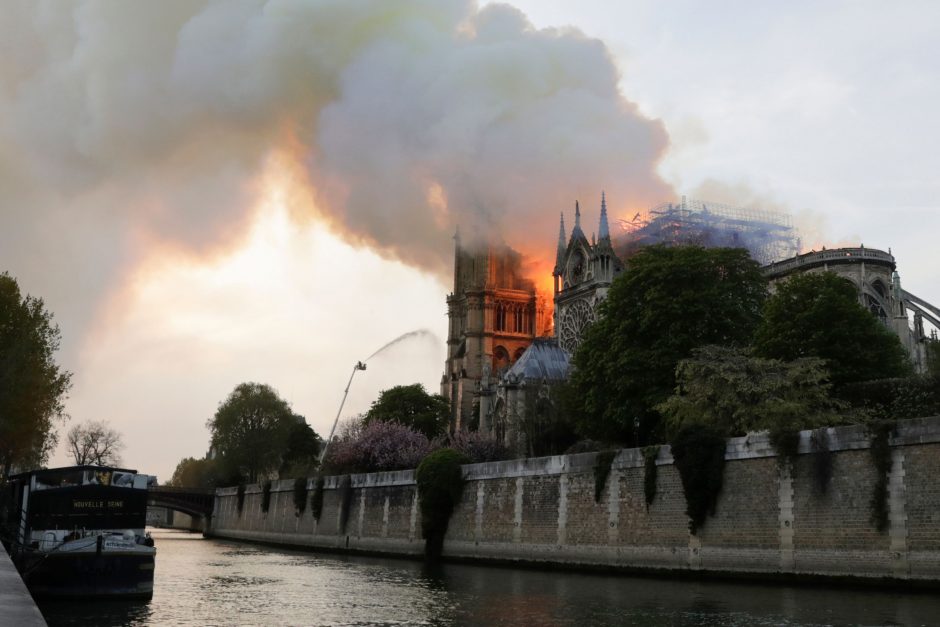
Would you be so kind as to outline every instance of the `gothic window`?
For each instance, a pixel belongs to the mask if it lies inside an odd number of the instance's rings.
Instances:
[[[559,340],[561,347],[571,354],[575,352],[581,341],[584,332],[587,328],[596,318],[594,310],[587,300],[582,299],[576,301],[565,307],[560,319]]]
[[[502,304],[498,304],[496,310],[496,331],[506,331],[506,307]]]
[[[504,444],[506,432],[506,408],[503,400],[499,399],[497,402],[494,413],[494,424],[493,426],[494,436],[497,442]]]
[[[883,324],[887,324],[887,315],[885,310],[876,298],[869,294],[865,294],[864,298],[866,306]]]
[[[494,348],[493,359],[493,371],[498,374],[510,366],[510,357],[506,348],[502,346],[498,346]]]
[[[520,347],[515,351],[513,361],[518,361],[519,358],[523,355],[525,351],[525,347]]]

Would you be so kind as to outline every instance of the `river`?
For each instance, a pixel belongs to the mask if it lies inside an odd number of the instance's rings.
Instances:
[[[797,587],[595,575],[449,564],[433,570],[413,561],[315,554],[204,538],[198,534],[165,530],[153,530],[158,551],[153,600],[146,602],[43,603],[39,605],[50,626],[225,625],[327,625],[540,626],[677,625],[940,625],[940,599],[937,595],[822,587]]]

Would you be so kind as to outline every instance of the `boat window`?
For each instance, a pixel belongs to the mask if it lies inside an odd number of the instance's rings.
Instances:
[[[35,489],[40,490],[53,488],[77,486],[84,484],[84,474],[82,470],[55,470],[39,473],[34,476],[35,480]]]

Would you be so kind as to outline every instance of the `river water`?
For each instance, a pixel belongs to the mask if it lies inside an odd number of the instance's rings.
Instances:
[[[41,603],[40,607],[50,626],[223,625],[331,625],[537,626],[680,625],[940,625],[940,596],[842,588],[778,586],[578,574],[449,564],[431,571],[419,562],[315,554],[202,538],[200,534],[155,529],[157,552],[154,596],[150,602]]]

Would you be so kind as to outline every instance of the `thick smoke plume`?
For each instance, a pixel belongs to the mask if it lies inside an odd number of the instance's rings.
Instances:
[[[552,254],[559,210],[571,211],[575,198],[594,199],[606,188],[613,215],[643,209],[672,195],[654,170],[668,143],[662,124],[643,117],[618,91],[618,72],[605,45],[573,29],[536,30],[516,8],[457,0],[287,0],[224,2],[43,2],[6,2],[0,22],[0,205],[0,266],[87,305],[113,287],[146,247],[156,243],[189,254],[205,254],[236,241],[264,191],[261,172],[271,153],[288,154],[292,183],[312,191],[319,216],[345,238],[446,277],[450,269],[453,230],[499,236],[518,249],[548,259]],[[597,208],[587,207],[585,231],[596,229]]]

